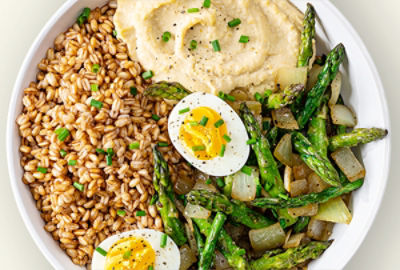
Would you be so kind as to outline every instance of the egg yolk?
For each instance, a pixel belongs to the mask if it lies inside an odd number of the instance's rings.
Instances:
[[[105,266],[105,270],[148,270],[149,266],[154,266],[155,262],[155,251],[151,246],[148,241],[142,238],[134,237],[127,237],[119,240],[113,245],[107,253]]]
[[[197,107],[189,112],[182,125],[179,132],[179,138],[184,142],[184,146],[199,160],[210,160],[220,155],[222,148],[224,148],[226,143],[222,137],[227,134],[227,127],[220,115],[214,110],[208,107]]]

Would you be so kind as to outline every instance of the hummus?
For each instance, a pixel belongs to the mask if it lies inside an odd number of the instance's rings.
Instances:
[[[190,90],[206,92],[216,94],[220,91],[227,92],[237,88],[246,88],[252,93],[275,88],[275,74],[281,67],[296,67],[301,38],[303,14],[287,0],[211,0],[211,6],[207,8],[203,7],[204,0],[118,0],[118,8],[114,17],[114,21],[119,38],[123,39],[128,45],[129,53],[131,58],[139,61],[145,69],[154,71],[154,81],[162,81],[179,82]],[[240,19],[241,23],[233,28],[227,24],[234,19]],[[214,51],[212,43],[215,39],[219,41],[220,51]],[[238,42],[242,36],[248,36],[250,40],[246,43]],[[171,33],[170,39],[166,42],[162,37],[165,32]],[[191,43],[194,39],[197,43],[197,49],[191,49]]]

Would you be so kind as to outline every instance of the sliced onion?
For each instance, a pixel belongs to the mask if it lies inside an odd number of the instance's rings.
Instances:
[[[340,95],[342,83],[342,75],[339,71],[331,84],[331,96],[329,102],[328,101],[329,106],[332,106],[336,104],[338,99]]]
[[[206,219],[210,217],[211,213],[212,212],[198,205],[194,205],[189,203],[187,203],[184,213],[185,215],[191,218]]]
[[[257,190],[257,184],[259,181],[259,174],[258,170],[254,169],[252,169],[251,175],[248,175],[240,171],[234,174],[234,177],[232,187],[232,192],[231,194],[232,198],[242,201],[251,201],[255,199]]]
[[[331,186],[324,181],[314,172],[308,176],[309,191],[312,192],[317,193],[322,191]]]
[[[307,180],[303,179],[299,180],[297,180],[292,182],[290,186],[290,193],[291,197],[296,197],[307,193],[309,189]]]
[[[307,229],[307,236],[315,240],[322,241],[327,241],[332,233],[332,231],[334,223],[322,221],[318,220],[314,218],[311,218],[310,222]]]
[[[323,67],[317,64],[314,64],[309,73],[309,77],[307,83],[307,90],[309,90],[314,86],[318,79],[318,76],[321,71]]]
[[[283,129],[294,130],[299,129],[299,128],[298,124],[291,111],[288,107],[282,107],[284,108],[277,109],[272,111],[272,116],[275,127],[276,126]]]
[[[346,107],[345,105],[337,104],[332,106],[331,107],[331,114],[332,122],[337,125],[342,125],[348,127],[353,127],[357,125],[357,119],[355,115],[350,108]]]
[[[331,155],[333,159],[338,166],[343,172],[349,180],[350,181],[352,182],[365,177],[365,169],[355,156],[353,152],[352,152],[350,148],[343,148],[339,149],[333,153]]]
[[[193,190],[206,190],[212,192],[218,192],[217,188],[212,184],[208,184],[206,183],[207,179],[198,179],[196,183],[193,188]]]
[[[194,179],[187,176],[179,176],[174,186],[174,190],[176,194],[182,195],[186,194],[191,191],[191,190],[195,184]]]
[[[191,226],[187,223],[184,224],[184,225],[187,238],[188,238],[188,242],[191,250],[197,255],[198,253],[196,240],[194,236],[193,230],[194,230],[192,226]]]
[[[297,180],[306,179],[310,173],[311,174],[313,172],[305,163],[301,163],[303,164],[295,166],[293,168],[293,172],[295,180]]]
[[[293,156],[292,149],[291,134],[287,133],[281,139],[276,147],[274,151],[274,156],[282,163],[287,166],[292,166],[292,154]]]
[[[300,233],[292,235],[291,235],[287,242],[284,244],[283,248],[287,249],[290,248],[294,248],[298,247],[301,243],[301,242],[305,237],[306,236],[305,233]]]
[[[344,202],[341,197],[337,197],[337,198],[332,199],[325,203],[321,204],[320,203],[319,209],[317,214],[314,218],[318,220],[334,222],[335,223],[350,224],[351,220],[352,220],[352,216],[349,210]]]
[[[246,104],[250,110],[250,111],[256,115],[260,115],[262,111],[262,105],[260,102],[256,101],[245,101]],[[239,113],[240,105],[243,101],[236,101],[234,102],[229,102],[229,103],[231,106],[235,111],[235,112]]]
[[[296,208],[289,208],[288,210],[289,214],[290,214],[295,217],[304,216],[313,216],[317,214],[318,210],[318,204],[309,204],[307,205],[302,207]]]
[[[276,248],[281,246],[284,244],[286,235],[284,231],[281,227],[279,223],[275,224],[265,228],[254,230],[249,230],[249,237],[251,245],[255,251],[264,251],[270,249]]]
[[[247,101],[251,98],[250,97],[248,93],[249,92],[244,89],[235,89],[230,92],[230,95],[234,97],[236,101]]]
[[[226,270],[231,268],[227,260],[223,255],[222,253],[217,250],[215,253],[215,269],[218,270]]]
[[[298,166],[304,164],[303,160],[302,160],[298,154],[293,153],[292,156],[293,167],[294,166]]]
[[[287,166],[285,166],[284,175],[284,186],[287,192],[290,192],[291,184],[293,180],[293,171],[291,167]]]
[[[276,78],[276,83],[280,85],[280,89],[284,89],[293,84],[299,84],[306,85],[307,80],[308,68],[309,67],[286,67],[284,68],[280,68],[277,73]]]
[[[181,261],[179,270],[187,270],[193,263],[197,262],[197,258],[195,253],[192,249],[191,251],[190,247],[186,244],[180,248],[180,259]]]

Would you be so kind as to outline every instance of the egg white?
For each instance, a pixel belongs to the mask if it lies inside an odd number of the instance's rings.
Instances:
[[[167,243],[166,247],[162,248],[160,246],[161,240],[163,233],[155,230],[149,229],[138,229],[117,234],[107,238],[99,245],[103,250],[108,251],[115,242],[123,238],[134,236],[138,237],[145,239],[149,242],[156,254],[155,261],[154,270],[175,270],[179,269],[180,265],[180,253],[178,247],[170,237],[168,237]],[[104,270],[105,265],[106,257],[102,255],[96,251],[94,251],[91,267],[92,267],[92,270]]]
[[[225,102],[218,97],[210,94],[197,92],[189,95],[176,104],[170,114],[168,121],[168,130],[170,138],[174,146],[181,155],[191,164],[200,171],[212,176],[224,176],[232,174],[241,169],[245,164],[248,158],[250,149],[246,143],[248,139],[247,131],[242,121],[235,111]],[[194,109],[203,106],[208,107],[220,114],[226,125],[229,137],[231,137],[231,141],[226,144],[226,149],[223,157],[216,157],[210,160],[199,160],[189,151],[186,148],[183,141],[179,139],[179,133],[181,126],[189,112],[179,115],[179,111],[186,108]]]

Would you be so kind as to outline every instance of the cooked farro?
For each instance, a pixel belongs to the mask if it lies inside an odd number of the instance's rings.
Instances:
[[[90,263],[94,248],[107,237],[118,232],[144,227],[162,230],[162,223],[155,206],[148,205],[153,194],[151,145],[160,141],[169,141],[167,130],[167,117],[172,106],[160,100],[146,98],[142,94],[147,82],[140,77],[142,71],[140,64],[128,58],[126,45],[112,36],[113,26],[113,16],[116,6],[116,1],[112,1],[103,7],[92,10],[88,22],[80,26],[75,24],[55,39],[53,48],[48,49],[47,54],[38,65],[37,81],[32,83],[24,90],[23,110],[17,119],[21,138],[21,164],[24,170],[23,182],[29,186],[38,209],[45,223],[44,227],[67,253],[75,264],[86,265]],[[177,174],[191,174],[190,167],[185,164],[177,152],[170,146],[160,148],[171,167],[172,180],[176,182]],[[112,166],[107,166],[105,155],[95,152],[99,148],[104,150],[113,148]],[[64,142],[60,141],[54,131],[60,127],[67,128],[70,134]],[[100,110],[90,105],[91,98],[101,102],[103,106]],[[129,150],[129,144],[135,141],[140,141],[140,149]],[[148,214],[143,217],[135,217],[135,211],[142,210]],[[73,186],[74,181],[84,186],[83,193]],[[124,218],[117,215],[117,209],[123,209],[127,213]],[[137,87],[138,94],[134,97],[130,92],[130,87]],[[95,63],[101,67],[98,73],[92,72],[92,67]],[[47,168],[47,173],[42,173],[37,171],[38,166]],[[76,166],[68,165],[68,160],[77,160]],[[161,116],[157,122],[150,117],[154,114]],[[98,91],[91,91],[92,85],[98,85]],[[64,150],[68,153],[62,158],[59,150]]]

